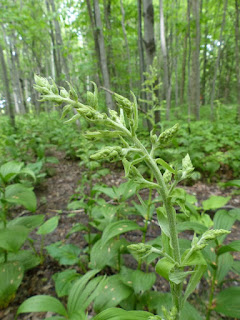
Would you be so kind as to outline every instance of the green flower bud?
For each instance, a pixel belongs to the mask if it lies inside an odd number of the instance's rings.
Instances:
[[[62,112],[61,119],[63,119],[72,109],[73,108],[72,105],[65,105]]]
[[[148,245],[143,243],[139,243],[137,244],[132,244],[128,246],[128,249],[138,256],[138,258],[142,258],[141,259],[148,256],[149,255],[153,252],[153,247],[150,245]]]
[[[172,174],[169,170],[165,170],[165,171],[163,175],[164,180],[167,185],[171,180],[172,176]]]
[[[69,94],[65,88],[61,88],[60,93],[60,95],[64,98],[69,98]]]
[[[133,114],[133,103],[128,99],[118,94],[114,93],[114,96],[118,106],[119,106],[119,108],[123,109],[126,114],[128,118]]]
[[[38,77],[35,73],[34,78],[36,85],[38,85],[40,87],[44,87],[49,88],[49,83],[47,79],[39,76]]]
[[[122,158],[122,149],[123,148],[115,146],[117,147],[107,147],[102,149],[96,153],[92,155],[91,156],[90,158],[94,160],[100,160],[105,159],[112,160],[116,160],[120,158]]]
[[[182,175],[181,179],[183,179],[190,176],[191,172],[195,169],[194,168],[192,164],[191,160],[189,156],[189,154],[188,154],[183,158],[182,163]]]
[[[92,108],[97,109],[98,105],[98,101],[95,95],[96,94],[91,93],[93,92],[88,91],[87,94],[87,104],[92,107]]]
[[[163,144],[165,144],[171,140],[178,130],[179,128],[179,124],[175,124],[172,128],[168,129],[163,132],[162,132],[158,138],[158,143]]]
[[[200,250],[207,246],[207,242],[215,239],[220,236],[225,235],[223,234],[228,234],[231,232],[223,229],[212,229],[210,230],[209,230],[204,233],[203,234],[200,239],[195,246],[195,250]]]

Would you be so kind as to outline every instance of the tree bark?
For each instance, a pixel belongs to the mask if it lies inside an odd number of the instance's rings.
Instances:
[[[105,48],[102,24],[100,13],[99,2],[98,0],[94,0],[94,4],[95,22],[96,26],[98,43],[99,47],[100,55],[100,61],[103,79],[104,87],[109,90],[110,90],[110,82],[109,73],[108,69],[106,52]],[[111,94],[107,91],[105,91],[106,97],[106,102],[107,106],[109,109],[113,109],[114,107],[112,98]]]
[[[154,57],[156,52],[156,48],[154,36],[154,10],[152,0],[143,0],[143,6],[144,26],[144,41],[146,53],[147,70],[149,73],[149,67],[152,65]]]
[[[187,56],[187,52],[188,34],[188,30],[184,38],[183,50],[182,61],[181,77],[180,94],[180,104],[181,106],[184,102],[185,85],[186,73]]]
[[[191,6],[192,8],[193,17],[194,25],[194,44],[192,52],[192,56],[191,77],[191,101],[193,108],[194,114],[196,119],[199,120],[200,116],[199,111],[200,113],[200,63],[199,59],[200,49],[200,13],[199,0],[192,0]]]
[[[16,128],[15,123],[15,119],[14,110],[12,102],[10,89],[8,76],[6,64],[5,62],[3,49],[0,42],[0,58],[2,70],[4,84],[6,97],[7,105],[8,109],[8,113],[10,117],[10,121],[13,128]]]
[[[219,42],[217,58],[216,60],[214,74],[212,85],[211,98],[211,119],[213,122],[214,118],[214,104],[215,94],[216,82],[219,66],[220,59],[221,53],[221,48],[223,40],[223,32],[225,25],[226,19],[226,15],[228,0],[225,0],[224,6],[223,17],[221,27]]]
[[[171,82],[169,76],[168,56],[166,43],[165,34],[164,18],[163,7],[163,1],[159,0],[159,5],[160,25],[160,32],[161,48],[163,57],[164,75],[164,87],[166,100],[166,104],[167,108],[166,109],[166,118],[168,121],[170,117],[171,97]]]
[[[129,47],[128,43],[127,34],[125,26],[125,11],[124,9],[122,0],[120,0],[121,9],[122,17],[121,23],[123,32],[125,45],[127,58],[128,62],[128,71],[129,87],[132,92],[132,76],[131,63],[131,59]]]
[[[239,53],[240,40],[239,33],[239,0],[235,0],[236,17],[235,26],[235,47],[236,65],[237,84],[237,94],[238,112],[238,119],[240,123],[240,71],[239,62],[240,64]]]
[[[143,40],[142,31],[142,7],[141,0],[139,0],[137,1],[138,11],[138,43],[139,59],[140,71],[140,75],[141,85],[143,84],[145,80],[144,77],[145,68],[144,57]],[[144,100],[145,98],[145,93],[143,98]],[[141,89],[141,86],[140,87]]]

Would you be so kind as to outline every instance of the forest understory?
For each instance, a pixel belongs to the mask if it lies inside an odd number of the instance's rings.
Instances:
[[[35,188],[36,195],[38,200],[38,206],[36,214],[44,214],[47,220],[60,212],[60,217],[58,228],[52,233],[46,236],[44,242],[45,246],[61,240],[65,243],[70,243],[78,246],[82,249],[88,245],[83,237],[85,231],[72,234],[70,237],[66,238],[69,231],[76,222],[87,224],[88,218],[83,209],[77,210],[68,210],[67,207],[70,198],[74,193],[81,179],[86,173],[86,168],[80,167],[78,161],[66,158],[64,152],[53,150],[49,153],[59,159],[59,164],[48,164],[49,169],[51,169],[52,175]],[[22,283],[13,302],[4,310],[0,310],[0,319],[5,320],[14,320],[16,312],[20,304],[26,299],[35,295],[49,295],[57,297],[54,287],[54,282],[52,277],[55,273],[69,269],[69,266],[62,266],[45,251],[44,256],[44,263],[26,272]],[[198,200],[198,205],[204,200],[208,198],[212,195],[222,196],[226,197],[231,195],[232,197],[225,209],[240,208],[240,196],[232,194],[234,188],[221,189],[217,184],[213,183],[209,184],[199,181],[190,186],[181,186],[190,194],[195,195]],[[126,181],[121,165],[118,163],[105,164],[110,169],[110,173],[101,178],[101,183],[110,186],[117,186]],[[192,304],[199,310],[204,313],[204,299],[208,300],[205,295],[209,288],[208,282],[203,278],[195,293],[190,299]],[[44,317],[49,317],[54,314],[49,312],[47,313],[38,313],[22,314],[18,316],[18,320],[40,320]],[[157,237],[160,231],[156,220],[153,215],[153,219],[148,229],[146,239],[150,240]],[[163,278],[158,276],[154,288],[156,291],[169,292],[169,283]],[[237,220],[232,229],[226,240],[226,243],[240,238],[240,224]],[[131,242],[136,243],[141,242],[141,233],[137,231],[131,231],[124,236]],[[226,283],[222,287],[226,288],[230,285],[237,285],[240,280],[236,274],[229,272]],[[137,264],[135,259],[128,254],[124,257],[126,266],[136,270]],[[28,212],[19,208],[15,208],[12,214],[18,216],[23,216]],[[40,236],[34,234],[36,250],[40,250],[41,242]],[[192,238],[192,232],[188,231],[183,231],[179,237],[190,239]],[[233,319],[226,317],[221,317],[213,312],[211,319]],[[234,251],[233,255],[235,260],[240,260],[240,253]],[[147,190],[144,189],[140,192],[143,198],[147,198]],[[90,318],[94,312],[90,306],[89,311]],[[140,217],[137,217],[138,223],[144,225]],[[77,272],[83,272],[82,268],[77,267]],[[109,268],[109,276],[115,273]],[[212,211],[208,213],[213,217],[215,212]],[[95,180],[92,185],[100,181]],[[72,266],[71,268],[76,268],[76,266]]]

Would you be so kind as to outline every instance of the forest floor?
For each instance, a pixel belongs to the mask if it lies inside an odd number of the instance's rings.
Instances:
[[[35,190],[38,200],[38,208],[36,214],[44,214],[48,219],[61,212],[58,228],[52,233],[45,238],[45,245],[47,245],[64,239],[74,223],[79,222],[86,224],[88,220],[83,211],[79,210],[75,217],[68,217],[70,212],[67,207],[70,197],[74,194],[80,180],[86,172],[85,169],[80,167],[78,161],[66,159],[63,153],[54,151],[54,155],[59,159],[59,164],[51,164],[50,167],[54,171],[54,175],[44,180]],[[46,253],[46,255],[44,263],[27,272],[13,302],[4,310],[0,310],[0,319],[5,320],[13,320],[15,316],[17,309],[22,302],[29,297],[40,294],[56,296],[52,275],[57,272],[65,270],[70,267],[60,265]],[[193,194],[197,197],[199,203],[213,195],[227,196],[232,195],[233,188],[223,189],[219,188],[217,184],[207,184],[200,181],[191,186],[184,186],[188,193]],[[109,186],[113,185],[117,186],[121,183],[126,181],[124,178],[124,171],[113,163],[108,166],[111,169],[109,174],[101,178],[101,182]],[[85,247],[86,243],[83,237],[83,232],[79,232],[71,235],[65,242],[75,244],[81,248]],[[22,314],[17,319],[32,320],[39,320],[44,318],[45,313],[34,313],[30,314]],[[239,222],[232,227],[232,232],[227,238],[227,242],[235,239],[240,239],[240,231]],[[159,277],[156,284],[156,288],[161,291],[169,291],[169,287],[167,281]],[[228,204],[229,207],[240,208],[240,195],[233,195]],[[159,228],[153,224],[148,231],[148,235],[152,238],[159,235]],[[140,235],[136,232],[127,237],[133,242],[140,242]],[[207,281],[202,281],[199,294],[206,291]],[[136,263],[134,259],[130,260],[126,262],[128,266],[134,268]],[[40,245],[40,239],[35,235],[36,241],[36,248],[39,249]],[[19,216],[25,214],[25,212],[18,212]],[[239,255],[234,257],[240,259]],[[50,312],[47,316],[51,316]],[[215,317],[212,319],[220,319]]]

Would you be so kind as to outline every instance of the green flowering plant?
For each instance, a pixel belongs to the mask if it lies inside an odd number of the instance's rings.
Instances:
[[[74,89],[69,83],[69,91],[61,87],[57,88],[56,83],[35,75],[35,88],[41,95],[41,101],[51,101],[59,105],[64,104],[62,119],[73,109],[77,110],[75,115],[65,122],[67,123],[74,121],[82,117],[87,121],[105,129],[86,133],[86,138],[97,139],[111,136],[119,139],[119,146],[107,146],[90,157],[95,160],[107,159],[111,161],[122,159],[126,177],[138,184],[139,189],[143,188],[156,189],[160,196],[163,205],[157,210],[158,222],[161,229],[162,241],[162,246],[161,250],[146,244],[131,244],[128,249],[141,259],[152,253],[159,254],[159,259],[156,265],[156,272],[168,280],[170,284],[172,299],[172,310],[163,309],[164,319],[178,320],[186,300],[196,287],[206,269],[206,262],[201,251],[210,241],[230,232],[225,230],[207,230],[199,239],[195,234],[190,248],[181,253],[178,234],[176,212],[174,207],[177,203],[176,196],[174,192],[177,185],[182,180],[190,177],[194,169],[188,153],[182,161],[182,168],[178,169],[169,164],[162,159],[155,157],[155,151],[159,148],[164,148],[165,144],[169,142],[179,129],[177,124],[158,135],[153,130],[150,134],[151,150],[148,150],[138,138],[137,131],[139,122],[137,100],[132,92],[132,101],[118,94],[113,94],[120,112],[109,110],[109,115],[98,110],[98,90],[94,83],[94,93],[87,92],[87,104],[80,102]],[[151,172],[154,179],[151,181],[143,177],[137,166],[144,161]],[[163,319],[157,316],[152,317],[146,314],[143,319]],[[111,314],[119,314],[120,318],[121,309],[113,309]],[[185,290],[183,290],[183,282],[189,279]],[[99,314],[99,319],[104,319],[104,312]],[[124,314],[125,319],[132,319],[130,313],[128,318]]]

